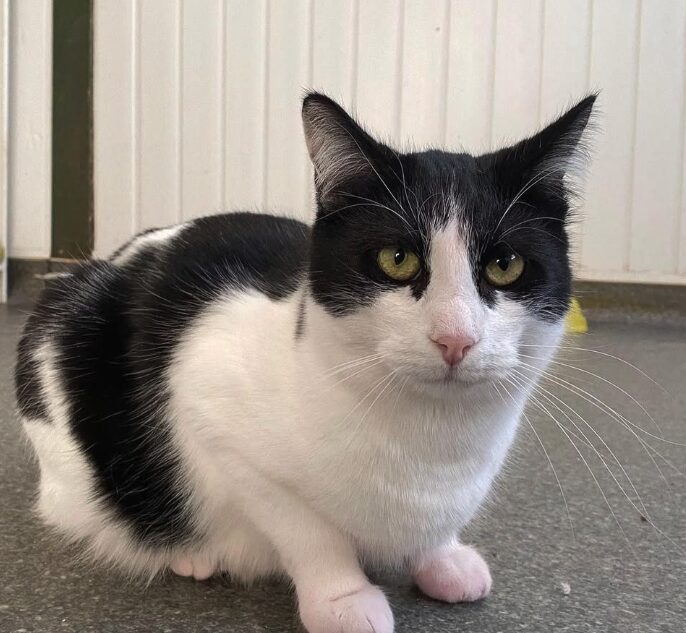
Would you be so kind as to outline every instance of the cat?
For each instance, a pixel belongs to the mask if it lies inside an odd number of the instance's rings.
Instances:
[[[16,389],[19,413],[40,465],[39,512],[48,524],[85,545],[100,559],[149,577],[166,570],[201,580],[222,571],[241,582],[279,574],[293,580],[302,622],[310,633],[391,633],[394,617],[382,590],[366,578],[364,565],[406,571],[426,595],[447,602],[479,600],[490,592],[492,576],[478,550],[460,541],[460,532],[479,509],[511,446],[527,396],[562,336],[571,283],[567,224],[572,206],[571,179],[586,156],[586,132],[596,96],[588,96],[539,133],[508,148],[478,156],[434,150],[401,154],[374,139],[338,104],[321,93],[307,94],[302,111],[305,139],[315,172],[316,217],[312,226],[284,217],[240,212],[206,217],[139,234],[105,261],[92,261],[48,287],[27,322],[18,350]],[[498,388],[520,367],[519,350],[528,342],[548,351],[503,392]]]

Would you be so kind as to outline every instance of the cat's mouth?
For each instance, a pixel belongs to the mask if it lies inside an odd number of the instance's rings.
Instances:
[[[424,382],[433,385],[439,385],[448,387],[458,385],[465,385],[470,386],[494,381],[498,378],[495,375],[477,374],[462,371],[458,368],[448,368],[438,375],[424,378]]]
[[[465,387],[473,386],[496,382],[507,377],[510,370],[514,368],[506,366],[473,369],[458,365],[454,367],[442,368],[428,375],[425,374],[419,378],[421,382],[434,386],[442,386],[448,388],[460,386]]]

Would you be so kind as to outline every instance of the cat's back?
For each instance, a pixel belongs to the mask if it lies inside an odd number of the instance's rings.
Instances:
[[[288,297],[300,286],[307,264],[310,227],[299,221],[283,217],[243,212],[204,217],[169,227],[147,230],[135,236],[108,259],[84,263],[74,272],[53,281],[41,296],[26,324],[19,346],[15,377],[18,404],[21,414],[31,419],[48,417],[39,382],[41,349],[47,345],[71,364],[81,365],[107,358],[116,365],[126,356],[137,371],[148,369],[153,373],[164,365],[162,356],[169,354],[200,312],[220,298],[256,292],[276,301]]]

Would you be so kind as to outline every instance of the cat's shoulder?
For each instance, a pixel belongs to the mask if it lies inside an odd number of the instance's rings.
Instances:
[[[203,217],[188,222],[180,234],[174,250],[177,257],[211,257],[228,258],[233,261],[240,262],[252,269],[259,269],[276,265],[282,267],[298,266],[307,257],[310,237],[310,227],[302,221],[291,218],[261,213],[245,212],[236,212]]]
[[[275,299],[283,298],[295,290],[305,274],[309,255],[310,227],[303,222],[290,218],[250,212],[236,212],[198,218],[181,225],[182,229],[175,233],[162,259],[156,263],[163,268],[167,282],[182,287],[194,286],[198,291],[216,289],[223,286],[246,289],[254,288]]]

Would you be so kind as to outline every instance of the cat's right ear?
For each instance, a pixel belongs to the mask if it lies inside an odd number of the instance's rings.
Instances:
[[[383,158],[383,149],[340,105],[325,95],[313,92],[306,96],[303,103],[302,114],[305,138],[309,154],[314,166],[317,195],[320,203],[326,203],[346,194],[346,189],[374,178]]]

